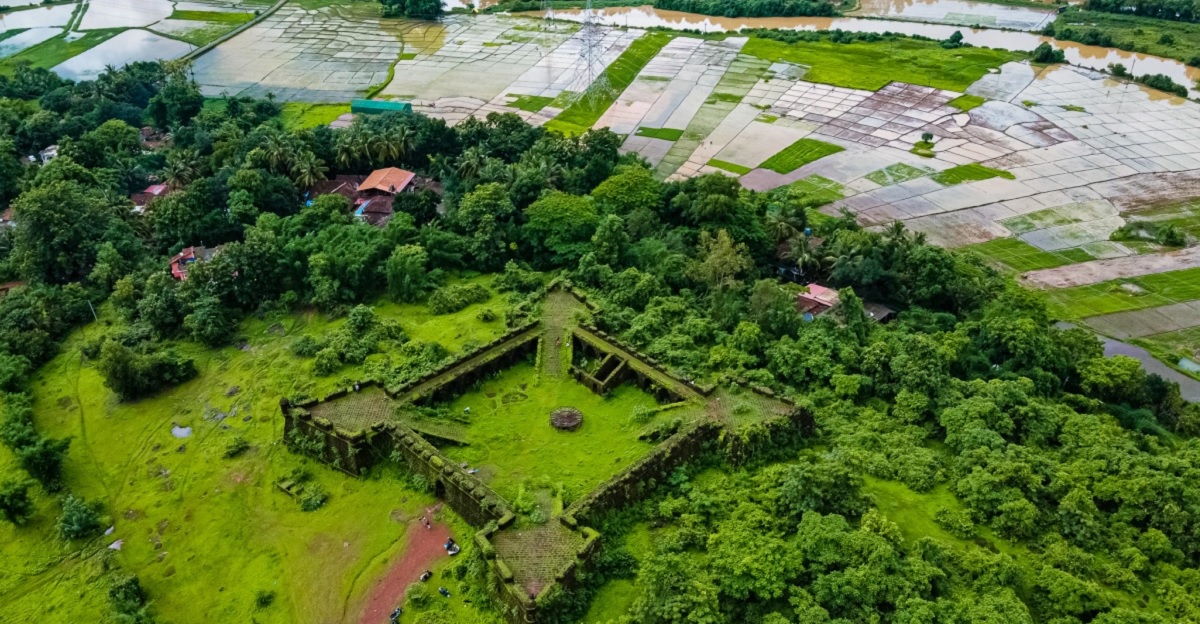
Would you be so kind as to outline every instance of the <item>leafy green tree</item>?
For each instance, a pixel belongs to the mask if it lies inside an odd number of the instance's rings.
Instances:
[[[503,186],[495,183],[481,185],[465,195],[450,217],[456,229],[468,238],[468,251],[481,269],[499,269],[507,259],[509,242],[514,240],[516,209]]]
[[[205,295],[198,298],[191,303],[191,311],[184,319],[184,326],[195,340],[207,346],[216,347],[225,345],[232,341],[237,329],[235,320],[229,309],[223,305],[218,297],[211,295]]]
[[[155,96],[150,100],[147,110],[156,127],[163,129],[172,128],[185,124],[198,114],[203,106],[203,97],[197,85],[188,79],[182,67],[171,72],[166,82]]]
[[[387,261],[386,272],[389,295],[397,302],[411,303],[419,298],[428,285],[428,273],[427,269],[428,257],[423,247],[419,245],[402,245],[396,247]]]
[[[34,504],[27,491],[33,483],[27,480],[9,479],[0,484],[0,514],[9,522],[18,526],[23,525],[34,514]]]
[[[597,218],[595,208],[590,199],[552,190],[524,210],[526,222],[522,229],[525,238],[539,253],[538,258],[546,265],[574,265],[589,248],[589,242],[596,230]],[[548,252],[550,256],[541,255]]]
[[[600,218],[599,223],[591,239],[591,250],[595,255],[597,262],[614,267],[622,267],[630,245],[630,240],[625,228],[624,221],[616,215],[610,214]]]
[[[0,138],[0,206],[7,206],[11,200],[20,193],[20,182],[24,172],[15,144],[11,139]]]
[[[602,214],[613,214],[621,216],[640,211],[657,212],[661,205],[664,193],[662,183],[655,179],[650,171],[638,165],[626,165],[617,168],[612,175],[598,185],[590,194]]]
[[[197,371],[192,360],[182,357],[171,349],[148,353],[140,353],[113,340],[108,340],[103,344],[97,368],[104,379],[105,386],[111,389],[123,400],[134,400],[156,392],[167,386],[174,385],[197,376]]]
[[[67,495],[62,504],[62,513],[59,518],[57,526],[59,534],[65,539],[70,540],[92,537],[99,534],[102,529],[102,519],[96,506],[72,495]]]
[[[12,259],[27,279],[52,283],[63,283],[81,279],[91,272],[101,245],[108,240],[132,258],[138,249],[132,230],[113,206],[93,189],[86,189],[73,182],[61,181],[34,188],[22,194],[13,204],[17,221],[13,236]]]

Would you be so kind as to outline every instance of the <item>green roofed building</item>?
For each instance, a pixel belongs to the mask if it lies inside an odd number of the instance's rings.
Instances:
[[[397,102],[382,100],[370,100],[361,99],[352,101],[351,106],[351,112],[355,114],[362,114],[369,115],[380,114],[388,112],[412,112],[412,105],[407,102]]]

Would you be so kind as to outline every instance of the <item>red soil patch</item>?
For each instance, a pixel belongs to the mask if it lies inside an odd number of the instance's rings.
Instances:
[[[407,545],[401,558],[391,565],[384,576],[376,582],[369,592],[366,605],[359,620],[360,624],[387,624],[392,611],[403,603],[404,593],[408,586],[418,581],[422,572],[432,568],[435,561],[448,555],[443,547],[448,538],[452,536],[448,526],[435,522],[429,530],[418,519],[409,523]],[[426,517],[431,517],[436,508],[426,509]]]

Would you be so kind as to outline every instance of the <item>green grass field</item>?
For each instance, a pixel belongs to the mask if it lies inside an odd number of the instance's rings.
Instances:
[[[1168,272],[1121,280],[1114,280],[1091,285],[1047,291],[1046,295],[1051,311],[1057,318],[1070,320],[1111,313],[1159,306],[1189,300],[1200,299],[1200,268]],[[1143,292],[1134,293],[1120,287],[1124,283],[1132,284]]]
[[[554,98],[543,96],[509,94],[508,97],[512,99],[505,105],[520,110],[533,113],[539,112],[554,101]]]
[[[638,39],[610,65],[603,71],[609,87],[591,97],[586,94],[568,107],[558,116],[546,124],[546,128],[559,130],[569,134],[578,134],[590,129],[616,99],[632,82],[649,61],[673,38],[672,34],[661,32],[649,32]]]
[[[980,106],[987,101],[984,97],[964,94],[947,102],[948,105],[965,112],[971,110]]]
[[[980,181],[998,177],[1011,180],[1016,178],[1013,174],[1009,172],[984,166],[978,163],[964,164],[930,175],[931,179],[945,186],[949,186],[971,181]]]
[[[87,31],[80,38],[68,42],[61,34],[0,61],[0,75],[10,75],[19,63],[27,61],[35,67],[49,69],[114,37],[126,28],[113,28]]]
[[[1026,58],[1021,54],[981,48],[942,49],[937,41],[922,41],[904,38],[882,42],[841,44],[826,40],[789,44],[751,36],[741,53],[759,57],[772,62],[783,61],[810,66],[810,70],[803,77],[807,81],[858,89],[877,90],[894,80],[961,92],[987,72],[989,68],[996,68],[1006,62]]]
[[[433,499],[429,494],[410,490],[397,467],[381,466],[364,479],[355,479],[293,454],[280,444],[279,397],[298,394],[321,395],[365,375],[363,367],[348,368],[330,377],[313,377],[310,362],[294,357],[286,346],[300,334],[325,335],[345,322],[309,312],[246,322],[240,333],[243,344],[214,351],[184,342],[176,346],[196,361],[199,377],[136,403],[118,402],[80,352],[83,343],[111,330],[112,314],[102,307],[102,322],[81,328],[66,341],[59,355],[39,371],[31,382],[38,428],[49,437],[73,437],[65,472],[70,491],[102,504],[115,529],[111,536],[65,545],[52,530],[60,503],[37,490],[37,513],[30,524],[20,529],[0,522],[0,600],[12,621],[107,622],[106,558],[139,576],[161,621],[194,622],[198,604],[211,621],[272,623],[357,621],[356,613],[372,584],[403,551],[407,527]],[[504,333],[504,322],[480,323],[474,316],[497,298],[452,315],[434,316],[422,305],[377,305],[379,315],[396,320],[415,339],[437,341],[454,352]],[[273,483],[297,469],[306,470],[331,496],[324,508],[307,514]],[[454,621],[483,621],[491,617],[457,600],[450,606]],[[223,451],[234,436],[243,436],[252,447],[236,459],[224,459]],[[456,535],[470,535],[470,528],[450,512],[440,518],[452,524]],[[0,447],[0,474],[11,475],[14,469],[9,449]],[[275,592],[275,603],[265,609],[254,606],[257,591]],[[192,428],[192,436],[178,440],[171,433],[173,423]],[[449,578],[439,582],[460,596],[465,586]],[[121,552],[106,549],[116,539],[125,540]],[[368,359],[365,367],[390,356],[380,353]],[[460,539],[465,548],[473,547],[470,539]]]
[[[1195,362],[1200,362],[1200,327],[1194,327],[1186,329],[1130,340],[1134,343],[1147,349],[1156,357],[1187,375],[1200,380],[1200,372],[1182,368],[1178,364],[1181,358],[1187,358]]]
[[[300,102],[287,102],[282,105],[281,119],[288,130],[296,130],[327,125],[342,115],[350,112],[350,103],[328,104],[315,104]]]
[[[787,174],[807,164],[838,152],[845,151],[840,146],[813,139],[803,138],[765,160],[758,167],[771,170],[781,174]]]
[[[1054,252],[1044,251],[1017,238],[1000,238],[983,243],[961,247],[956,251],[976,253],[1005,272],[1017,273],[1066,265],[1094,259],[1091,255],[1081,249],[1075,248]]]
[[[1096,44],[1096,34],[1110,36],[1115,47],[1190,62],[1200,50],[1200,24],[1156,19],[1131,15],[1107,13],[1073,9],[1059,15],[1053,24],[1054,34],[1057,38]],[[1137,76],[1147,72],[1134,71]]]
[[[597,395],[567,376],[541,379],[532,364],[522,364],[507,370],[482,384],[477,391],[461,396],[448,404],[452,412],[460,413],[471,407],[471,422],[466,428],[467,446],[445,448],[444,452],[452,459],[481,470],[480,474],[498,494],[511,501],[517,500],[521,488],[531,491],[547,488],[561,488],[567,505],[652,449],[654,444],[636,439],[643,425],[632,423],[630,417],[636,405],[652,408],[657,405],[652,397],[631,384],[620,385],[606,398]],[[551,410],[565,406],[575,407],[583,413],[584,424],[574,432],[562,432],[549,425]]]
[[[739,176],[744,175],[753,170],[752,168],[734,163],[716,159],[711,159],[706,163],[710,166],[733,173]]]
[[[863,177],[873,182],[882,186],[887,186],[904,182],[929,175],[935,171],[927,167],[917,167],[903,163],[897,163],[870,173]]]
[[[676,141],[683,136],[684,131],[680,129],[662,128],[639,127],[636,132],[636,136],[640,136],[661,139],[671,141]]]
[[[169,19],[182,20],[199,21],[224,24],[239,25],[254,19],[254,14],[250,13],[215,11],[181,10],[174,10]]]
[[[837,182],[817,175],[812,175],[796,181],[786,187],[786,192],[792,196],[816,201],[818,205],[824,205],[843,198],[846,194],[843,186]],[[820,219],[823,214],[815,211],[810,211],[810,218]]]

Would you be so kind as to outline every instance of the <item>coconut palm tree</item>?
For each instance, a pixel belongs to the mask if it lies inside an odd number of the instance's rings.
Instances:
[[[322,160],[318,158],[310,151],[305,151],[293,158],[291,169],[292,179],[300,189],[309,189],[325,179],[328,169]]]
[[[776,210],[768,211],[765,218],[765,223],[768,233],[776,243],[791,239],[800,234],[803,222],[792,208],[781,207]]]
[[[167,185],[173,189],[177,189],[187,185],[200,176],[200,159],[195,150],[189,149],[174,150],[168,154],[162,174]]]
[[[811,246],[809,237],[802,234],[798,234],[790,239],[788,244],[787,259],[795,264],[802,275],[807,274],[809,270],[816,271],[820,270],[822,263],[821,257],[817,253]]]
[[[487,155],[480,146],[476,145],[468,148],[462,152],[457,161],[456,166],[456,173],[461,179],[469,181],[476,179],[487,162]]]
[[[278,173],[288,170],[295,148],[287,135],[282,130],[272,129],[266,133],[261,144],[257,149],[261,150],[261,154],[272,171]]]

